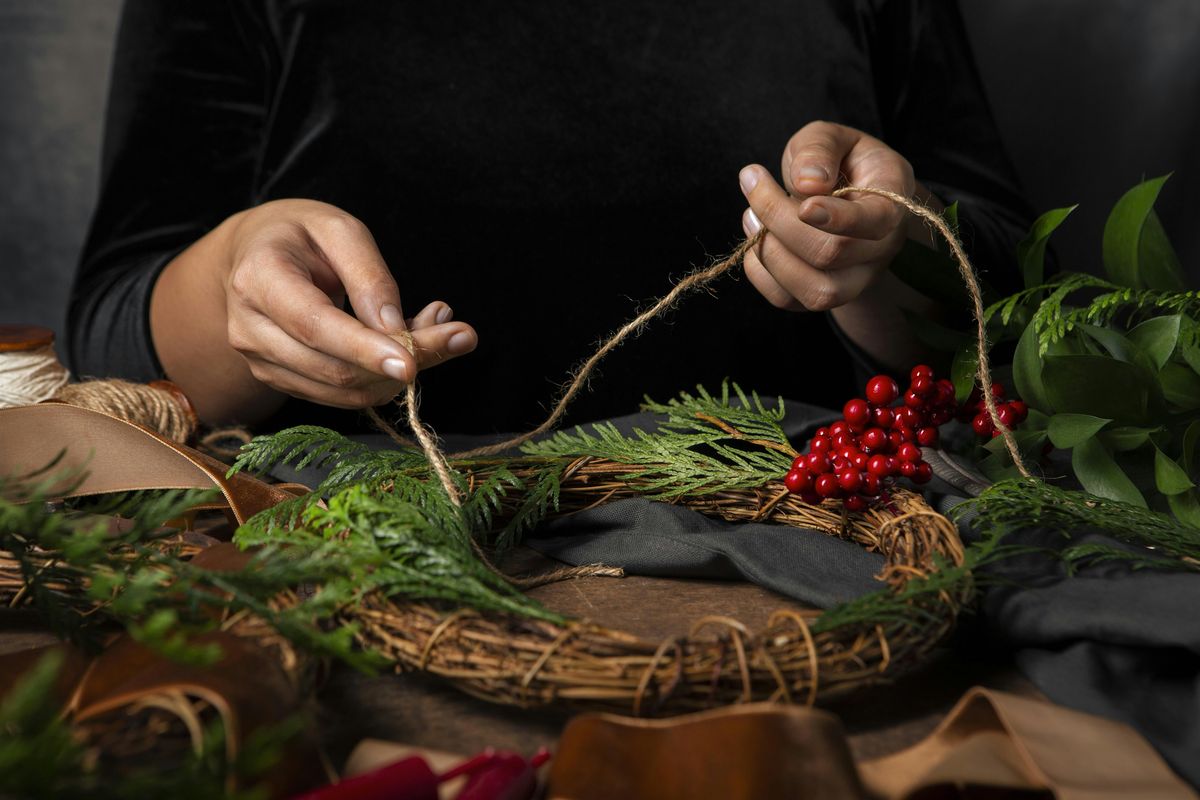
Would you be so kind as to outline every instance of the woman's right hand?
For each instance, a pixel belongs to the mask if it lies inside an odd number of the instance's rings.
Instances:
[[[382,404],[401,392],[420,370],[475,349],[477,333],[467,323],[451,321],[453,311],[443,302],[433,302],[406,322],[397,286],[365,224],[334,206],[309,200],[279,200],[236,214],[169,264],[153,290],[150,320],[156,348],[169,378],[182,386],[205,421],[255,420],[268,414],[288,395],[340,408],[362,408]],[[412,335],[414,354],[392,337],[407,329]],[[356,316],[341,310],[347,297]]]

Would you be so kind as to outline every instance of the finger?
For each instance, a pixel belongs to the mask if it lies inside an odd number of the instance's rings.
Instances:
[[[785,184],[791,193],[803,196],[827,194],[833,190],[837,184],[844,160],[864,134],[858,130],[829,122],[817,121],[804,126],[789,140],[784,152],[782,173]]]
[[[805,203],[788,196],[781,186],[760,165],[749,165],[740,172],[740,183],[755,216],[771,233],[800,259],[812,266],[824,269],[838,269],[868,259],[872,254],[872,243],[825,232],[802,221],[799,215],[801,206]]]
[[[804,306],[782,287],[765,268],[754,251],[746,252],[743,262],[743,267],[749,281],[755,288],[772,306],[784,310],[794,311],[803,310]]]
[[[270,363],[306,377],[315,382],[339,389],[354,389],[368,387],[386,381],[394,384],[394,391],[399,393],[404,384],[381,376],[351,363],[312,349],[291,338],[268,318],[260,314],[253,314],[251,318],[231,321],[229,329],[229,343],[244,357]]]
[[[304,223],[314,244],[342,284],[358,319],[373,329],[386,333],[394,333],[405,329],[399,289],[367,226],[355,217],[340,211],[324,211]]]
[[[814,311],[824,311],[843,305],[861,294],[870,284],[873,277],[871,267],[864,265],[852,265],[840,270],[819,269],[799,258],[791,251],[772,233],[766,233],[758,249],[758,259],[769,274],[787,293],[807,309]]]
[[[253,358],[246,360],[254,377],[263,383],[294,397],[324,405],[346,409],[357,409],[382,405],[396,396],[404,388],[401,384],[391,381],[381,381],[370,386],[351,388],[336,387],[321,383],[277,364]]]
[[[476,331],[469,325],[463,322],[449,322],[443,324],[439,324],[412,331],[414,351],[420,370],[434,366],[449,360],[472,352],[478,346],[478,337]]]
[[[333,305],[329,297],[311,282],[307,270],[292,263],[286,255],[276,253],[264,256],[265,262],[257,269],[238,270],[240,285],[235,287],[235,293],[257,311],[269,318],[291,338],[312,349],[396,380],[406,381],[416,374],[416,361],[403,347],[386,335],[370,328]]]
[[[433,301],[424,308],[414,317],[406,321],[407,328],[412,331],[448,322],[453,319],[453,311],[450,306],[442,301]]]
[[[888,199],[876,195],[860,194],[853,199],[838,198],[826,196],[811,197],[801,202],[797,212],[800,220],[808,225],[828,234],[870,241],[878,241],[895,234],[902,221],[902,211],[900,207]]]

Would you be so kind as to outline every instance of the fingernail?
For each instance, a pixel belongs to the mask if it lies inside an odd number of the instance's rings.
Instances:
[[[827,171],[824,167],[817,165],[806,165],[799,168],[797,172],[797,177],[802,180],[814,180],[824,182],[829,181],[829,175]]]
[[[747,195],[753,191],[760,179],[759,169],[754,166],[747,166],[740,171],[739,176],[739,181],[742,191]]]
[[[436,313],[436,323],[441,324],[447,322],[453,317],[453,310],[448,306],[444,306]]]
[[[747,209],[744,219],[744,225],[747,236],[755,236],[762,227],[761,222],[753,210],[754,209]]]
[[[386,330],[391,331],[398,331],[404,329],[404,320],[401,312],[394,304],[384,304],[380,310],[380,319]]]
[[[452,335],[447,344],[447,348],[452,355],[461,355],[470,352],[475,347],[475,337],[469,332],[463,331]]]
[[[383,372],[393,379],[402,382],[407,381],[407,366],[403,360],[395,358],[387,358],[382,363]]]
[[[831,215],[829,211],[821,205],[813,204],[809,204],[805,208],[801,217],[803,221],[812,226],[820,227],[828,224],[831,220]]]

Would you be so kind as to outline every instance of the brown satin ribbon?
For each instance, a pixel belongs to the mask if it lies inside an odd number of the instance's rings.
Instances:
[[[1051,797],[1063,800],[1161,800],[1198,797],[1170,769],[1142,737],[1126,725],[1032,699],[977,687],[970,689],[932,734],[913,747],[886,757],[854,764],[839,721],[830,713],[814,709],[760,704],[710,711],[669,720],[642,720],[602,714],[584,714],[568,723],[551,766],[548,796],[556,800],[724,798],[798,797],[885,800],[974,797]]]
[[[73,497],[145,489],[219,489],[224,499],[210,507],[229,507],[239,525],[256,513],[292,496],[288,491],[241,474],[225,478],[228,466],[196,450],[177,444],[140,425],[101,412],[60,403],[52,402],[0,410],[0,476],[16,477],[40,470],[62,455],[52,474],[72,474],[74,478],[62,478],[56,488],[60,496]]]

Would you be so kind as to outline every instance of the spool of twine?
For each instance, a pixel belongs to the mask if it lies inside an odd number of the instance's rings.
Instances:
[[[140,424],[175,442],[184,443],[191,439],[198,427],[198,418],[186,395],[175,385],[165,380],[143,384],[114,379],[91,380],[71,384],[69,373],[59,360],[54,349],[54,333],[46,327],[29,325],[0,325],[0,408],[30,405],[50,401],[57,401],[106,413]]]

